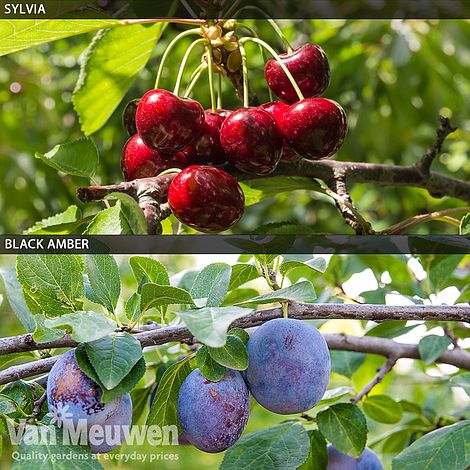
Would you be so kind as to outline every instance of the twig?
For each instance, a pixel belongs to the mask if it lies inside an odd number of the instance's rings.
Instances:
[[[351,399],[351,402],[355,404],[359,402],[363,397],[368,395],[372,389],[382,381],[387,373],[391,371],[394,366],[399,358],[399,356],[395,354],[388,357],[385,363],[382,367],[377,370],[376,376],[359,391],[355,397]]]
[[[47,398],[47,394],[48,393],[44,392],[39,399],[34,402],[34,405],[32,413],[29,419],[33,420],[35,419],[40,415],[42,407]]]
[[[429,147],[421,159],[416,163],[416,167],[419,172],[425,177],[429,176],[430,172],[430,168],[434,160],[441,152],[443,144],[447,136],[457,130],[457,127],[451,126],[449,119],[442,116],[439,116],[440,125],[436,132],[436,138],[432,145]]]

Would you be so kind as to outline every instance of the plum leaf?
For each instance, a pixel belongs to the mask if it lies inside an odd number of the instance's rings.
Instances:
[[[203,268],[195,279],[190,292],[191,296],[195,299],[205,299],[203,306],[206,307],[217,307],[221,305],[228,290],[231,277],[231,267],[225,263],[213,263]]]

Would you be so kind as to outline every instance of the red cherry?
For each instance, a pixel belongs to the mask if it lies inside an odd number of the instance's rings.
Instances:
[[[346,115],[342,107],[335,101],[323,98],[308,98],[290,106],[284,115],[283,122],[283,131],[289,145],[298,153],[302,156],[308,159],[315,160],[327,158],[333,155],[341,146],[344,140],[347,130],[347,122]]]
[[[146,145],[156,150],[167,153],[176,153],[192,143],[201,134],[204,120],[203,108],[198,102],[191,99],[181,98],[166,90],[156,89],[146,93],[139,102],[136,114],[136,126],[139,134]]]
[[[271,173],[277,165],[281,157],[282,151],[282,135],[274,119],[267,111],[257,108],[241,108],[230,115],[223,123],[220,133],[221,143],[231,163],[238,169],[247,173],[252,173],[258,175],[265,175]]]
[[[189,164],[184,154],[180,152],[174,155],[167,155],[163,154],[146,146],[138,134],[134,134],[126,143],[123,149],[121,157],[121,167],[126,181],[142,178],[153,177],[170,168],[186,168]]]
[[[220,129],[225,119],[221,114],[212,113],[209,109],[204,112],[204,121],[202,133],[198,139],[183,150],[191,164],[221,165],[227,162],[227,157],[220,143]]]
[[[282,122],[284,114],[290,106],[284,102],[280,101],[276,101],[263,104],[258,108],[265,110],[275,119],[280,131],[283,135],[282,126]],[[300,157],[290,148],[286,141],[284,141],[282,154],[281,161],[290,162],[299,160]]]
[[[288,54],[281,54],[280,58],[292,75],[299,87],[305,97],[312,97],[321,95],[329,85],[330,79],[330,70],[328,60],[323,50],[320,46],[313,44],[306,44]],[[279,64],[275,59],[270,59],[265,66],[265,77],[269,87],[278,96],[289,103],[295,103],[299,98],[291,83]]]
[[[218,168],[207,166],[192,165],[181,172],[172,182],[168,191],[168,201],[171,209],[176,218],[183,223],[202,232],[217,232],[226,230],[235,224],[241,217],[244,211],[244,195],[237,181],[228,173]]]

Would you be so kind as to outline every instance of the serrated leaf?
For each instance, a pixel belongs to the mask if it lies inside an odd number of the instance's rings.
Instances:
[[[36,327],[34,317],[26,304],[22,289],[17,277],[15,268],[0,268],[0,275],[3,279],[5,292],[9,303],[13,311],[25,328],[27,332],[32,333]]]
[[[466,470],[470,464],[470,420],[466,420],[455,424],[438,429],[427,434],[413,443],[397,456],[393,460],[392,466],[393,470],[414,470],[418,469],[435,470],[449,469],[456,470]]]
[[[231,276],[231,267],[225,263],[213,263],[203,268],[196,278],[192,286],[190,293],[193,299],[206,299],[202,306],[207,307],[219,307],[223,301],[228,290]]]
[[[85,53],[85,58],[81,66],[79,79],[73,94],[73,103],[80,120],[82,131],[87,135],[94,133],[103,126],[119,104],[134,81],[149,60],[152,51],[164,28],[165,23],[157,23],[152,25],[141,25],[137,24],[121,28],[102,30],[98,32]]]
[[[218,348],[225,345],[227,337],[227,331],[233,321],[254,311],[248,308],[232,307],[207,307],[201,309],[178,312],[178,314],[191,333],[202,342],[208,346]]]
[[[76,255],[59,255],[30,254],[17,256],[17,273],[25,298],[26,303],[32,313],[43,314],[48,317],[55,317],[63,314],[81,310],[83,305],[82,299],[85,295],[83,276],[83,263],[80,257]]]
[[[1,391],[1,395],[12,401],[15,407],[15,409],[7,414],[13,419],[25,417],[20,411],[20,410],[27,415],[30,415],[33,411],[35,403],[44,393],[44,389],[38,384],[34,382],[29,383],[22,380],[17,380],[5,386]]]
[[[277,196],[279,193],[286,192],[290,192],[296,190],[318,190],[321,186],[312,178],[292,176],[275,176],[271,177],[257,178],[241,182],[240,185],[245,195],[245,203],[247,206],[255,204],[266,198]]]
[[[151,425],[153,424],[162,427],[172,425],[176,425],[181,430],[177,416],[177,405],[179,390],[183,382],[192,370],[190,364],[190,357],[187,358],[170,366],[164,373],[157,390],[146,424]]]
[[[39,152],[35,152],[35,157],[40,159],[49,166],[66,174],[71,175],[85,177],[93,177],[99,164],[99,156],[98,151],[92,139],[88,138],[82,138],[71,142],[57,145],[47,153],[43,154]]]
[[[95,341],[86,343],[86,352],[91,363],[96,371],[98,376],[106,389],[110,390],[116,387],[142,357],[142,349],[138,340],[128,333],[114,333]]]
[[[361,352],[341,351],[334,350],[330,351],[331,363],[331,371],[349,378],[359,369],[364,362],[366,358],[366,354]]]
[[[56,340],[64,336],[66,332],[65,329],[52,328],[46,327],[45,322],[49,319],[42,314],[37,314],[33,316],[36,323],[35,330],[33,334],[33,339],[37,344],[51,342]]]
[[[248,366],[248,354],[245,345],[241,339],[235,336],[228,335],[225,345],[223,347],[217,348],[209,347],[208,351],[211,357],[218,363],[226,367],[240,371],[245,370]]]
[[[86,255],[86,262],[88,278],[96,299],[102,305],[106,307],[108,311],[114,313],[119,299],[121,287],[119,269],[113,256],[105,254],[100,254],[96,255]]]
[[[0,22],[0,56],[8,54],[17,51],[26,49],[34,46],[85,33],[115,26],[119,26],[119,20],[107,19],[82,19],[38,20],[20,19],[6,20]]]
[[[367,424],[364,416],[360,409],[356,405],[344,403],[340,403],[332,406],[326,410],[321,412],[317,416],[317,421],[318,427],[322,434],[341,452],[356,458],[360,456],[365,447],[367,439]]]
[[[254,265],[246,264],[236,264],[232,266],[232,271],[229,285],[229,289],[233,290],[250,281],[260,277],[260,275]]]
[[[280,275],[286,275],[290,271],[297,268],[308,268],[314,272],[319,273],[324,273],[327,268],[327,264],[326,260],[322,257],[317,257],[306,261],[292,260],[287,259],[281,264],[280,269]]]
[[[393,424],[399,422],[403,416],[403,410],[400,404],[387,395],[373,395],[365,399],[362,404],[364,412],[372,419],[377,422],[388,424]]]
[[[407,326],[407,320],[393,320],[391,321],[385,321],[380,323],[376,325],[366,332],[365,336],[370,336],[388,338],[394,338],[402,335],[410,331],[419,325],[411,325]]]
[[[111,201],[115,201],[120,207],[122,220],[127,223],[127,233],[137,235],[148,235],[148,229],[144,214],[137,201],[129,195],[124,193],[111,193],[104,199]]]
[[[135,278],[138,284],[145,282],[161,285],[170,285],[169,276],[166,267],[160,262],[151,258],[140,256],[134,256],[129,259],[129,263]]]
[[[225,375],[226,371],[226,367],[218,363],[213,359],[209,353],[209,349],[205,344],[197,351],[196,358],[196,366],[200,371],[204,377],[211,381],[216,382],[220,381]]]
[[[102,391],[101,402],[107,403],[133,390],[139,381],[144,376],[146,369],[146,363],[143,357],[135,364],[127,375],[113,388],[109,390],[104,386],[90,361],[87,353],[85,344],[80,344],[75,351],[75,358],[80,369],[92,380],[99,385]]]
[[[159,285],[151,283],[147,283],[142,286],[141,295],[141,309],[143,312],[149,310],[150,308],[168,305],[195,305],[191,295],[183,289],[171,286]]]
[[[4,396],[0,395],[0,415],[8,415],[17,411],[17,407],[12,399]]]
[[[237,305],[255,305],[264,304],[287,301],[291,301],[303,303],[314,303],[316,296],[312,283],[308,281],[301,281],[291,286],[271,292],[267,294],[261,295],[240,303]]]
[[[420,355],[424,363],[428,365],[432,363],[442,355],[448,348],[448,347],[452,342],[448,336],[429,335],[422,337],[418,345],[419,349]]]
[[[349,387],[342,386],[334,389],[327,390],[321,400],[316,406],[321,408],[334,403],[338,401],[347,395],[350,395],[354,390],[353,388]]]
[[[78,207],[74,205],[68,207],[65,211],[50,217],[43,219],[35,224],[29,229],[25,231],[25,234],[32,235],[54,234],[55,235],[70,234],[74,229],[83,224],[83,221],[79,220],[80,214]]]
[[[45,320],[44,325],[47,328],[62,328],[67,330],[71,335],[72,339],[79,343],[96,341],[114,331],[118,327],[115,321],[101,314],[91,311],[80,311],[70,314],[66,314],[56,318]]]
[[[327,470],[328,462],[328,458],[327,443],[321,433],[317,430],[309,431],[310,439],[310,447],[309,454],[307,460],[297,470]]]
[[[467,213],[467,214],[463,216],[460,222],[459,230],[459,234],[462,235],[470,235],[470,213]]]
[[[136,292],[126,301],[125,306],[125,313],[127,318],[132,322],[137,321],[141,314],[141,295]]]
[[[250,337],[250,336],[244,329],[240,328],[233,328],[228,331],[228,335],[235,336],[239,338],[245,345],[247,344]]]
[[[451,377],[450,381],[449,381],[451,386],[454,387],[462,387],[469,396],[470,396],[470,372],[464,372],[464,373]]]
[[[304,463],[308,456],[310,447],[310,443],[309,436],[305,429],[298,423],[288,422],[247,434],[241,437],[234,446],[230,447],[226,452],[220,468],[224,470],[254,469],[261,470],[294,470]]]
[[[113,206],[100,211],[96,215],[84,231],[84,235],[129,235],[133,233],[123,212],[120,201],[116,201],[118,202]]]

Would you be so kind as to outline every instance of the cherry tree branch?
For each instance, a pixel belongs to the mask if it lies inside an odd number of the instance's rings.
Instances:
[[[357,304],[290,304],[288,317],[300,319],[336,319],[340,318],[382,321],[394,319],[407,320],[470,321],[470,306],[392,306]],[[420,355],[417,344],[402,344],[390,339],[366,336],[360,337],[341,334],[325,334],[324,336],[330,349],[354,351],[381,355],[386,357],[419,359]],[[78,344],[68,335],[56,341],[48,343],[36,344],[30,335],[19,336],[0,339],[0,355],[25,351],[70,347],[74,347]],[[134,337],[140,341],[142,347],[146,347],[165,344],[169,342],[177,342],[192,340],[193,336],[185,326],[177,325],[135,333]],[[27,377],[37,376],[48,372],[59,356],[55,356],[24,364],[10,367],[0,372],[0,385]],[[256,311],[235,321],[231,326],[245,328],[256,327],[271,319],[283,317],[281,308]],[[437,361],[470,370],[470,353],[462,349],[453,349],[444,353]]]

